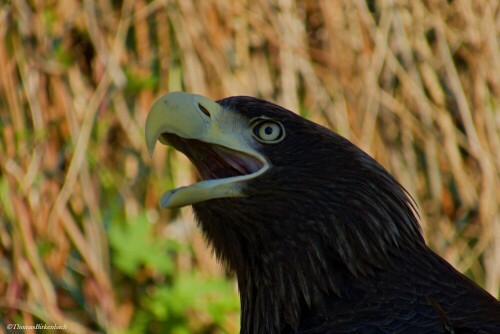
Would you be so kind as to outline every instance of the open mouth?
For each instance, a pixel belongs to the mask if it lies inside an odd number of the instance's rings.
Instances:
[[[272,166],[264,155],[253,147],[249,142],[251,137],[251,131],[237,114],[225,110],[217,103],[199,95],[180,92],[174,92],[166,95],[157,100],[149,112],[146,120],[145,129],[146,142],[148,150],[151,156],[158,140],[162,143],[173,147],[187,156],[195,166],[200,176],[201,180],[191,185],[183,186],[168,191],[161,196],[160,205],[165,208],[177,208],[210,200],[243,197],[248,196],[249,182],[258,178],[265,173]]]
[[[196,168],[202,180],[222,179],[252,174],[257,172],[264,167],[264,163],[258,159],[245,153],[229,149],[219,145],[211,144],[195,139],[186,139],[174,134],[166,133],[162,133],[159,139],[161,143],[171,146],[186,155]]]

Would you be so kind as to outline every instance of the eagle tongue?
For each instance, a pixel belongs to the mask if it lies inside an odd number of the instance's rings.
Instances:
[[[262,168],[263,164],[258,160],[246,154],[236,151],[227,149],[219,146],[214,149],[221,158],[233,168],[243,175],[251,174],[256,172]]]
[[[167,133],[163,133],[160,138],[161,142],[171,146],[183,153],[191,160],[196,167],[200,175],[204,179],[218,179],[241,175],[246,175],[254,173],[264,167],[264,163],[250,155],[218,145],[208,143],[195,139],[186,139],[174,134]]]

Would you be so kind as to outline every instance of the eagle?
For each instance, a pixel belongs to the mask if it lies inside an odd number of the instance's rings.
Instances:
[[[413,199],[390,173],[372,158],[345,138],[278,105],[255,97],[235,96],[213,101],[203,96],[184,92],[173,92],[159,98],[148,113],[145,128],[146,145],[152,155],[157,142],[170,146],[186,155],[197,169],[200,179],[197,183],[166,192],[159,201],[163,208],[176,208],[191,205],[200,228],[222,263],[236,275],[241,301],[241,333],[500,333],[500,302],[454,268],[425,244]]]

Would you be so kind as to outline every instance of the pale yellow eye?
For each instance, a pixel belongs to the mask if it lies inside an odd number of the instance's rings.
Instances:
[[[253,129],[253,132],[257,139],[260,141],[268,143],[275,143],[281,141],[284,137],[284,130],[281,124],[274,121],[264,121],[256,124]]]

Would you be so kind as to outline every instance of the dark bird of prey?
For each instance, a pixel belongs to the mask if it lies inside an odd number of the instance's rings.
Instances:
[[[275,104],[253,97],[230,97],[215,102],[199,95],[177,92],[162,96],[150,110],[146,124],[146,138],[148,149],[152,155],[157,140],[185,154],[195,166],[201,178],[199,183],[169,191],[161,197],[161,207],[172,208],[192,205],[202,231],[218,257],[237,277],[241,301],[241,333],[500,333],[500,302],[456,270],[427,246],[423,238],[412,200],[399,183],[377,162],[346,139]]]

